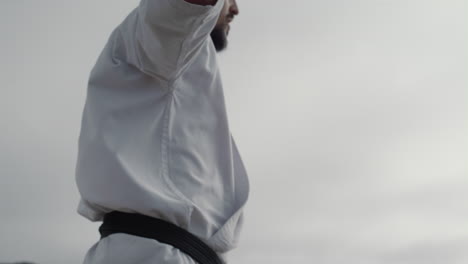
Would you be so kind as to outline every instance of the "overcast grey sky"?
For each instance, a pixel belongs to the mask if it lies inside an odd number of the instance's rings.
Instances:
[[[240,12],[231,29],[229,50],[219,55],[231,128],[250,176],[251,193],[246,212],[246,222],[239,248],[231,253],[231,263],[360,264],[457,264],[468,263],[468,76],[468,3],[464,0],[267,0],[238,0]],[[1,0],[0,4],[1,62],[0,133],[0,261],[30,260],[45,264],[79,264],[87,250],[98,239],[97,224],[89,222],[75,213],[79,195],[73,181],[79,129],[89,72],[113,28],[138,4],[138,0],[64,1]]]

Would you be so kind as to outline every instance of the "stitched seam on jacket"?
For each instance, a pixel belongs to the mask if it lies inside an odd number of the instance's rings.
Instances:
[[[162,136],[162,145],[163,169],[163,177],[166,183],[178,198],[183,200],[187,204],[188,214],[190,215],[193,206],[193,202],[184,195],[175,185],[172,181],[170,175],[170,161],[171,151],[169,147],[170,139],[169,133],[168,131],[169,127],[170,119],[169,117],[171,113],[173,97],[173,93],[172,92],[168,93],[170,97],[166,107],[166,112],[164,118],[164,124]]]

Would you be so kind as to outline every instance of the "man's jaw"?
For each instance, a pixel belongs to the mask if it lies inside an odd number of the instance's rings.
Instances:
[[[224,26],[219,26],[214,28],[210,35],[211,35],[211,39],[212,39],[216,49],[219,52],[223,50],[227,47],[227,35],[226,30],[227,32],[226,25],[222,25]]]

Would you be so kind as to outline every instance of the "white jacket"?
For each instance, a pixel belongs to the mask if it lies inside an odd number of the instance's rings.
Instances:
[[[217,65],[216,51],[209,35],[214,27],[224,3],[220,0],[213,6],[201,6],[188,3],[183,0],[142,0],[137,8],[114,30],[91,72],[82,120],[76,174],[76,181],[81,197],[78,213],[92,221],[101,221],[103,214],[111,211],[134,212],[167,220],[193,233],[225,258],[224,254],[236,246],[242,224],[242,210],[248,198],[249,185],[246,171],[228,125],[221,78]],[[195,263],[192,259],[173,247],[154,240],[122,234],[114,234],[96,243],[86,254],[85,263],[116,264]]]

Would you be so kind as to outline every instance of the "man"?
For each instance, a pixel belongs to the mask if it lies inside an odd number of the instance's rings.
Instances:
[[[229,24],[239,12],[235,0],[141,0],[138,7],[112,32],[90,75],[82,121],[76,170],[76,181],[81,196],[78,213],[92,221],[101,221],[115,212],[144,216],[151,219],[160,219],[190,233],[201,241],[226,262],[226,253],[236,246],[243,220],[243,209],[248,197],[249,185],[246,171],[228,125],[221,78],[217,65],[216,51],[226,49]],[[174,264],[190,264],[198,262],[190,254],[174,245],[163,243],[164,239],[146,237],[118,230],[104,236],[87,251],[84,263],[141,264],[169,263]],[[142,233],[151,232],[152,226],[125,223],[129,229],[139,228]],[[177,238],[179,244],[187,242]]]

